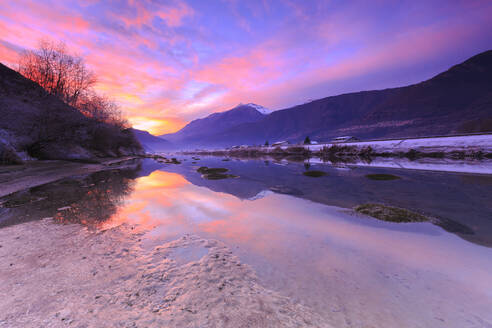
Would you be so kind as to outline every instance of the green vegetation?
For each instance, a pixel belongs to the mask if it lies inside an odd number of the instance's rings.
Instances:
[[[204,174],[202,177],[209,180],[217,180],[231,178],[237,178],[238,176],[230,174],[216,173],[213,173],[209,174]]]
[[[304,144],[309,144],[307,145],[311,144],[311,140],[310,140],[309,136],[306,136],[305,141],[304,139]]]
[[[412,222],[424,222],[429,221],[429,218],[425,216],[415,212],[410,211],[406,209],[396,207],[388,206],[381,204],[371,203],[367,203],[355,207],[355,211],[375,218],[381,220],[391,222],[405,223]]]
[[[230,174],[224,174],[229,170],[225,168],[210,168],[203,166],[199,168],[198,167],[197,172],[201,173],[203,178],[211,180],[216,180],[230,178],[234,178],[238,177],[238,176]]]
[[[396,180],[401,178],[399,177],[394,175],[388,174],[369,174],[365,176],[365,177],[372,180]]]
[[[309,171],[307,171],[303,172],[304,175],[310,177],[319,177],[327,175],[327,173],[323,171],[313,170]]]
[[[224,168],[210,168],[203,166],[199,168],[198,167],[197,172],[204,174],[209,174],[224,173],[228,171],[228,169]]]

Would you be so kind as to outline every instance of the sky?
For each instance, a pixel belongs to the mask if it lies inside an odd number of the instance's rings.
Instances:
[[[190,121],[217,111],[225,111],[240,103],[256,103],[276,111],[312,100],[342,93],[401,86],[425,80],[478,53],[492,48],[492,0],[365,1],[303,0],[89,0],[0,0],[0,62],[15,68],[19,52],[36,47],[40,39],[63,40],[70,50],[84,57],[88,66],[95,72],[98,79],[96,90],[115,99],[134,126],[158,135],[177,131]]]

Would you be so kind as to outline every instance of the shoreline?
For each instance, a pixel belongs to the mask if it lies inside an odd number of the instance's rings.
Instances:
[[[276,159],[283,159],[302,160],[317,157],[335,162],[345,162],[357,159],[370,160],[374,158],[407,158],[411,160],[426,158],[449,159],[492,159],[492,134],[483,134],[479,135],[435,137],[362,141],[337,143],[280,145],[276,146],[247,146],[235,147],[228,149],[187,151],[181,153],[188,155],[203,155],[224,156],[244,158],[270,157]]]
[[[7,296],[0,300],[0,327],[39,327],[48,324],[112,327],[116,326],[135,327],[186,327],[191,324],[203,327],[214,327],[222,324],[229,327],[331,327],[321,316],[309,308],[262,286],[252,268],[242,262],[221,242],[186,234],[176,240],[159,245],[148,251],[142,245],[142,238],[145,232],[138,226],[123,225],[94,232],[79,224],[57,224],[48,219],[26,223],[0,229],[0,256],[1,262],[0,279],[4,282],[0,287],[0,293]]]
[[[31,161],[24,164],[16,165],[0,165],[0,184],[2,187],[0,190],[0,197],[4,197],[16,192],[35,187],[60,180],[68,177],[88,174],[100,171],[118,168],[125,168],[123,162],[129,161],[140,158],[139,156],[131,156],[127,157],[103,159],[98,163],[85,163],[56,160]]]

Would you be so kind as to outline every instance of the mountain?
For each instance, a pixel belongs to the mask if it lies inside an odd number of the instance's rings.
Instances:
[[[98,157],[111,157],[141,154],[143,150],[130,129],[122,130],[115,126],[99,122],[86,117],[77,110],[48,93],[39,85],[0,63],[0,164],[15,164],[31,158],[91,161]]]
[[[145,149],[147,151],[163,151],[172,149],[173,145],[169,141],[159,137],[153,135],[146,131],[131,128],[132,132],[141,144]]]
[[[258,120],[240,123],[230,122],[225,129],[223,124],[218,130],[210,127],[201,131],[190,123],[187,127],[187,134],[191,136],[199,134],[200,139],[189,138],[186,142],[210,146],[228,146],[242,144],[262,144],[267,140],[273,142],[281,140],[300,141],[309,135],[312,140],[325,141],[337,136],[352,135],[362,138],[409,137],[413,136],[442,135],[464,132],[492,131],[492,50],[479,54],[426,81],[404,87],[352,93],[328,97],[261,116]],[[208,117],[214,117],[221,114],[213,114]]]
[[[271,111],[259,105],[250,103],[248,104],[240,104],[233,108],[227,111],[218,113],[214,113],[204,118],[192,121],[176,133],[163,135],[161,137],[173,142],[179,143],[185,145],[199,145],[202,138],[207,138],[211,135],[223,132],[241,124],[257,122],[265,118]]]

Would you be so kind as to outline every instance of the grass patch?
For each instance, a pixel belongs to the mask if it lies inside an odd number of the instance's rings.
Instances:
[[[424,222],[429,221],[429,218],[425,216],[415,212],[410,211],[406,209],[396,207],[388,206],[381,204],[371,203],[367,203],[355,207],[355,211],[375,218],[381,220],[391,222],[405,223],[412,222]]]
[[[228,171],[228,169],[224,168],[210,168],[203,166],[199,168],[198,167],[197,172],[204,174],[209,174],[224,173]]]
[[[202,177],[209,180],[217,180],[231,178],[237,178],[238,176],[230,174],[218,173],[212,173],[208,174],[203,174]]]
[[[228,169],[224,168],[210,168],[203,166],[199,168],[198,167],[197,172],[201,173],[203,178],[211,180],[217,180],[231,178],[235,178],[239,176],[228,174],[224,173],[228,171]]]
[[[319,177],[327,175],[327,173],[323,171],[313,170],[309,170],[311,171],[307,171],[303,172],[304,175],[310,177]]]
[[[398,176],[393,175],[389,174],[367,174],[365,177],[372,180],[396,180],[401,178]]]

